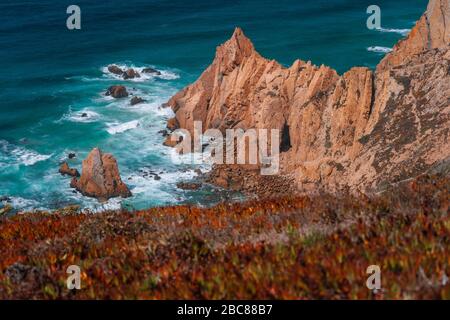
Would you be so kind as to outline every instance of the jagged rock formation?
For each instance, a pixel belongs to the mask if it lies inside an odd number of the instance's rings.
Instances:
[[[131,193],[126,185],[122,182],[119,171],[116,159],[110,154],[103,154],[100,149],[94,148],[89,154],[82,164],[82,173],[80,179],[72,178],[71,187],[75,188],[85,196],[94,197],[101,201],[105,201],[110,198],[119,196],[125,198],[131,196]]]
[[[74,177],[79,177],[80,175],[77,169],[73,168],[70,168],[67,162],[63,162],[60,166],[59,171],[60,174],[64,175],[68,175]]]
[[[237,28],[230,40],[218,47],[214,61],[203,73],[197,81],[172,97],[167,104],[174,110],[176,116],[170,123],[193,132],[193,121],[202,121],[203,129],[216,128],[223,131],[228,128],[275,128],[281,131],[281,175],[292,179],[301,190],[325,186],[331,189],[347,186],[354,188],[379,188],[385,182],[394,182],[423,173],[450,157],[450,0],[431,0],[426,11],[407,38],[397,44],[391,53],[382,60],[374,72],[367,68],[356,67],[341,75],[327,66],[318,66],[297,59],[289,69],[260,56],[249,39]],[[227,179],[232,179],[232,173]]]

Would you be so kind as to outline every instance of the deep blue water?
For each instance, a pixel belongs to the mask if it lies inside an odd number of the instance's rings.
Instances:
[[[99,206],[95,200],[83,198],[69,189],[69,180],[57,174],[58,165],[70,151],[76,152],[78,157],[69,164],[80,169],[82,160],[93,147],[97,146],[116,155],[124,181],[133,189],[134,197],[126,200],[121,204],[136,208],[182,202],[211,203],[218,199],[216,191],[184,192],[175,187],[176,181],[194,176],[193,167],[176,165],[171,162],[170,149],[161,146],[162,138],[157,132],[163,128],[170,111],[159,108],[173,93],[195,80],[213,59],[216,46],[230,37],[235,26],[241,26],[262,55],[288,65],[298,58],[332,66],[341,73],[356,65],[374,67],[382,57],[383,53],[368,51],[369,47],[392,47],[404,34],[401,30],[410,29],[426,8],[427,0],[376,0],[382,11],[382,32],[366,29],[366,9],[373,1],[326,0],[266,1],[203,0],[191,1],[142,0],[114,1],[94,1],[90,0],[64,1],[35,0],[0,2],[0,195],[11,195],[15,208],[54,208],[76,203],[91,207]],[[140,82],[120,81],[102,71],[104,67],[112,63],[136,67],[153,66],[163,71],[163,77],[150,78]],[[101,95],[109,85],[122,83],[139,95],[147,99],[148,103],[134,107],[127,106],[128,101],[112,101]],[[72,4],[80,5],[82,13],[82,30],[70,31],[66,28],[66,8]],[[161,172],[162,180],[156,181],[151,177],[143,177],[140,170]],[[109,204],[120,205],[120,200],[112,200]],[[79,117],[84,112],[89,114],[88,119]],[[131,130],[119,132],[126,127]]]

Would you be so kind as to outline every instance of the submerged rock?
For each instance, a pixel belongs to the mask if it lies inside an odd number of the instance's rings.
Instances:
[[[167,137],[169,134],[167,130],[161,130],[157,132],[163,136],[163,137]]]
[[[0,202],[10,202],[11,200],[11,198],[7,196],[0,196]]]
[[[159,75],[157,76],[161,75],[161,72],[153,68],[149,67],[142,69],[142,73],[152,74],[155,75]]]
[[[77,169],[74,168],[70,168],[67,162],[63,162],[60,167],[59,169],[59,173],[60,173],[63,175],[68,175],[74,177],[79,177],[80,175]]]
[[[84,196],[95,197],[101,201],[105,201],[110,198],[117,197],[130,197],[131,193],[127,186],[122,181],[119,172],[119,170],[116,159],[110,154],[103,154],[100,149],[94,148],[83,162],[82,167],[82,173],[80,179],[73,178],[70,186],[81,192]]]
[[[196,190],[200,189],[201,185],[201,183],[189,182],[180,182],[178,183],[177,184],[177,188],[185,190]]]
[[[132,106],[135,105],[142,103],[146,102],[145,101],[145,100],[139,97],[136,96],[134,97],[130,100],[130,103]]]
[[[109,87],[105,94],[107,96],[111,96],[114,98],[121,98],[128,97],[129,94],[128,93],[125,87],[120,85],[116,85]]]

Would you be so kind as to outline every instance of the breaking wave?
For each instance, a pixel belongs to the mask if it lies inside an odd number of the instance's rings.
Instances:
[[[17,146],[10,143],[4,140],[0,140],[0,168],[7,167],[13,165],[18,165],[31,166],[41,161],[45,161],[52,157],[52,155],[46,155],[40,154],[32,150],[29,150],[23,147]]]
[[[388,53],[392,51],[392,49],[387,47],[377,46],[372,46],[367,48],[367,50],[371,52],[382,53]]]
[[[179,75],[173,71],[167,70],[155,69],[160,72],[160,74],[144,73],[143,70],[149,66],[138,67],[140,66],[118,64],[113,64],[124,70],[133,69],[137,71],[141,76],[136,78],[130,79],[125,80],[127,81],[138,82],[142,82],[157,78],[165,80],[174,80],[179,78]],[[109,72],[108,66],[100,68],[103,74],[110,78],[124,81],[124,79],[119,75]]]
[[[389,33],[397,33],[403,35],[401,36],[405,36],[408,35],[411,30],[412,29],[404,29],[386,28],[382,28],[383,27],[375,29],[380,32]]]
[[[112,135],[125,132],[136,128],[140,126],[140,122],[137,120],[133,120],[128,122],[119,124],[115,123],[111,124],[106,124],[108,125],[107,132]]]

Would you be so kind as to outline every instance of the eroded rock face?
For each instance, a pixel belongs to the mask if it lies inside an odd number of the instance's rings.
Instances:
[[[179,124],[177,118],[172,118],[167,121],[167,128],[171,131],[173,131],[179,128]]]
[[[260,56],[249,39],[237,28],[230,40],[218,47],[214,61],[203,73],[198,80],[172,97],[168,103],[177,116],[169,124],[176,122],[182,128],[193,132],[194,121],[201,121],[204,129],[215,128],[223,130],[230,128],[259,128],[280,130],[282,148],[280,174],[293,179],[299,189],[306,190],[325,185],[332,189],[348,186],[352,188],[377,188],[386,181],[393,182],[422,173],[439,162],[450,157],[450,0],[431,0],[426,13],[418,22],[407,38],[395,46],[393,51],[382,60],[374,73],[368,68],[356,67],[341,75],[327,66],[316,66],[309,62],[297,60],[288,68]]]
[[[85,196],[94,197],[102,201],[106,200],[113,197],[121,197],[125,198],[131,196],[131,192],[121,179],[116,159],[110,154],[103,154],[100,149],[94,148],[83,162],[82,167],[82,174],[79,180],[75,178],[71,181],[71,186],[79,191]]]
[[[173,135],[167,135],[166,138],[163,143],[164,146],[173,147],[177,146],[183,140],[181,136]]]

